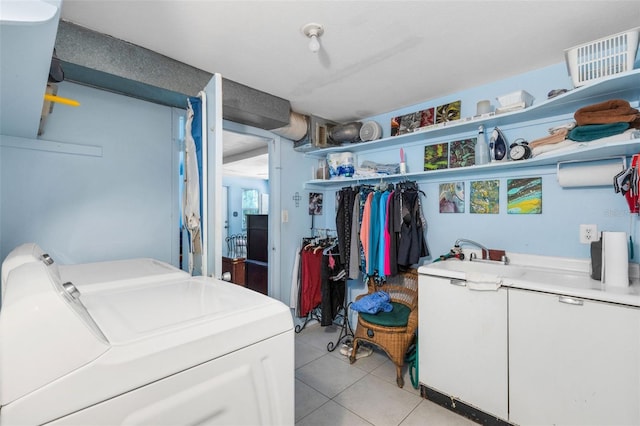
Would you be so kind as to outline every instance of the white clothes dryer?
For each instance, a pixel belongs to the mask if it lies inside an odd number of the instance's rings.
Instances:
[[[66,273],[43,260],[20,263],[7,272],[0,318],[0,425],[29,424],[75,424],[79,425],[150,424],[282,425],[294,423],[294,351],[293,322],[289,309],[281,302],[237,285],[210,278],[168,273],[157,276],[141,274],[126,278],[126,266],[119,271],[121,279],[104,282],[90,274],[92,268],[76,269],[77,279],[88,279],[79,287],[60,278]]]

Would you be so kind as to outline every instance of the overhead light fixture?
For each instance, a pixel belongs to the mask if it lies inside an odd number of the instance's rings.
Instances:
[[[316,53],[319,51],[320,47],[319,37],[324,33],[324,29],[322,25],[315,23],[309,23],[304,25],[301,30],[304,35],[310,38],[309,44],[309,48],[312,52]]]

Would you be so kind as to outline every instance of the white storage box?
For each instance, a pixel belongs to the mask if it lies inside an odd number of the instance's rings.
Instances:
[[[579,87],[619,73],[625,72],[633,69],[639,40],[640,27],[570,48],[564,51],[568,70],[575,87]]]
[[[498,101],[501,107],[508,107],[516,104],[520,104],[524,103],[524,107],[529,107],[533,103],[534,97],[527,92],[523,90],[519,90],[496,98]]]

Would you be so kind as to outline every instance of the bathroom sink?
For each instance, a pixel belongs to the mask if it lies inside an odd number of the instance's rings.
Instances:
[[[471,279],[481,278],[487,281],[498,282],[503,277],[516,278],[522,276],[525,272],[522,267],[514,265],[476,261],[446,260],[425,265],[422,273],[436,276],[467,280],[469,274]]]

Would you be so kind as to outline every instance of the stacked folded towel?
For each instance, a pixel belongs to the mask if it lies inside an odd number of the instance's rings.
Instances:
[[[549,129],[549,136],[548,136],[534,140],[529,143],[529,147],[532,149],[532,153],[534,157],[541,153],[550,151],[566,146],[566,139],[569,133],[569,131],[575,127],[575,122],[572,121],[563,125],[554,127]]]
[[[577,125],[569,134],[568,138],[576,141],[585,142],[619,134],[624,132],[629,128],[640,128],[640,112],[636,109],[631,107],[628,101],[620,99],[615,99],[591,105],[578,109],[574,115]]]
[[[371,161],[363,161],[360,167],[356,168],[355,173],[355,177],[374,177],[384,175],[391,175],[400,173],[400,163],[382,164]]]
[[[602,138],[616,135],[622,133],[629,128],[629,123],[625,122],[616,122],[618,123],[600,124],[593,124],[575,127],[569,134],[569,139],[580,142],[586,142]]]
[[[620,99],[614,99],[580,108],[574,115],[577,125],[580,126],[595,124],[603,124],[625,122],[630,123],[630,127],[640,128],[640,115],[638,110],[631,107],[628,101]]]

